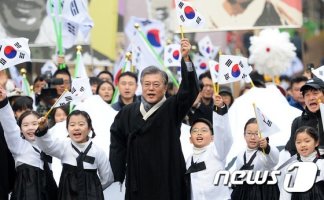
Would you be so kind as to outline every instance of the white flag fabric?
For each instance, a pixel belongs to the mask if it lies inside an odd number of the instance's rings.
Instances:
[[[324,65],[315,69],[312,69],[312,72],[314,75],[322,80],[324,80]]]
[[[56,65],[52,62],[54,61],[49,60],[45,62],[45,63],[41,68],[41,74],[45,74],[50,73],[52,75],[54,74],[57,69]]]
[[[263,138],[264,137],[268,137],[273,134],[279,132],[280,130],[277,126],[277,125],[273,123],[273,121],[268,118],[261,110],[262,109],[258,108],[255,104],[255,108],[256,117],[258,124],[259,131],[261,132]]]
[[[57,102],[55,102],[55,105],[54,103],[53,108],[59,107],[65,105],[70,102],[74,100],[73,97],[72,93],[68,91],[67,91],[63,93],[59,98]]]
[[[249,65],[248,64],[247,58],[241,56],[225,55],[221,55],[219,61],[219,75],[218,80],[220,84],[224,84],[233,82],[238,81],[244,78],[251,72],[250,69],[251,69]]]
[[[81,52],[77,52],[77,56],[75,66],[74,78],[88,78],[87,72],[86,71],[86,67],[85,67],[83,59],[82,54]]]
[[[177,21],[178,19],[179,25],[181,25],[187,27],[195,28],[197,27],[201,27],[203,26],[205,21],[203,16],[189,3],[181,0],[177,0],[176,3]]]
[[[133,36],[132,41],[132,59],[136,59],[137,60],[133,60],[133,64],[136,66],[139,71],[141,71],[145,68],[149,66],[154,66],[158,67],[162,69],[162,65],[164,64],[160,62],[156,56],[157,56],[148,45],[144,39],[139,31],[137,31],[137,33]]]
[[[171,66],[181,66],[181,56],[180,45],[178,44],[170,44],[165,47],[164,56],[164,66],[170,67]]]
[[[59,0],[48,0],[47,7],[47,12],[51,17],[55,17],[57,21],[62,23],[62,27],[63,47],[66,48],[70,48],[77,43],[79,33],[81,34],[80,37],[81,39],[87,38],[89,33],[91,29],[94,25],[92,20],[88,13],[87,7],[87,3],[83,0],[66,0],[62,1],[62,6],[63,7],[59,8]],[[60,17],[59,13],[60,8],[62,13]],[[81,41],[84,42],[86,41]]]
[[[209,63],[208,59],[207,59],[203,57],[198,54],[195,54],[193,58],[193,62],[196,69],[197,76],[199,77],[199,75],[207,71],[208,69],[208,61]]]
[[[18,64],[26,62],[30,62],[30,58],[31,54],[28,44],[28,39],[24,38],[13,38],[11,39],[0,39],[0,71]]]
[[[198,43],[199,50],[202,55],[206,58],[210,59],[214,59],[215,58],[217,53],[218,53],[219,47],[213,45],[209,36],[205,36],[205,37],[201,39]]]
[[[92,92],[89,80],[89,78],[74,78],[72,81],[71,89],[71,93],[73,96],[73,103],[75,103],[75,104],[81,101],[83,101],[90,96],[92,96]]]
[[[219,64],[218,62],[211,60],[209,62],[209,68],[211,75],[211,76],[213,83],[217,83],[218,81]]]
[[[165,36],[165,26],[161,21],[155,20],[151,20],[143,18],[140,18],[132,16],[129,21],[125,28],[125,32],[130,40],[131,40],[134,35],[135,35],[137,31],[134,25],[137,24],[140,26],[140,29],[150,44],[155,50],[157,54],[161,54],[163,50],[164,46]]]

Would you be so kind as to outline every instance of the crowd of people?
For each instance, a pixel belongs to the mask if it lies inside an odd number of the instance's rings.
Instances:
[[[302,114],[293,121],[289,141],[281,152],[266,138],[261,137],[256,118],[252,118],[247,121],[242,133],[246,142],[246,148],[238,154],[235,169],[254,172],[274,170],[281,156],[287,158],[281,169],[283,175],[287,173],[288,164],[298,162],[312,162],[316,164],[319,171],[311,188],[305,192],[288,192],[282,189],[282,180],[273,185],[261,184],[250,184],[243,178],[238,178],[243,184],[229,185],[214,182],[216,173],[225,169],[226,159],[234,140],[229,123],[228,112],[235,100],[231,87],[222,85],[216,95],[210,73],[206,72],[197,76],[194,65],[190,58],[191,45],[188,39],[181,39],[181,82],[177,92],[167,94],[171,87],[167,73],[154,66],[146,68],[139,74],[128,72],[121,73],[114,82],[114,76],[108,71],[103,71],[96,76],[89,79],[93,95],[98,95],[118,113],[107,131],[110,137],[109,155],[92,140],[96,135],[93,125],[93,120],[87,112],[75,109],[68,104],[55,108],[47,115],[53,104],[66,90],[70,90],[72,81],[68,68],[57,70],[49,81],[40,76],[36,78],[33,84],[34,96],[30,97],[14,94],[6,89],[6,82],[0,86],[0,152],[2,160],[0,167],[0,198],[21,200],[34,199],[44,200],[51,199],[104,199],[103,191],[114,182],[126,183],[125,200],[181,200],[272,199],[324,199],[324,163],[323,159],[324,149],[324,135],[320,105],[324,100],[324,82],[316,77],[297,76],[292,78],[287,88],[279,87],[291,106],[301,110]],[[193,146],[191,155],[185,159],[182,151],[180,138],[182,123],[190,125],[188,139]],[[60,159],[63,167],[59,183],[54,180],[51,165],[52,156]],[[57,138],[57,133],[48,131],[57,124],[66,120],[67,137],[63,139]],[[256,86],[267,87],[263,80],[255,80]],[[119,90],[119,97],[116,102],[112,102],[115,90]],[[239,94],[244,95],[251,87],[246,85]],[[137,85],[141,84],[141,95],[136,95]],[[273,178],[267,175],[266,180]],[[52,87],[48,88],[50,82]]]

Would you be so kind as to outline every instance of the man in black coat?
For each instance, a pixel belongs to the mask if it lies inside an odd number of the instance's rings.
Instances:
[[[318,131],[320,137],[319,138],[320,143],[319,145],[319,149],[322,155],[324,152],[324,135],[322,119],[320,111],[320,102],[324,103],[324,82],[320,79],[316,77],[307,81],[305,85],[302,86],[300,90],[304,98],[306,107],[301,116],[295,118],[292,124],[291,131],[291,136],[289,140],[286,145],[286,148],[290,153],[292,155],[296,154],[297,152],[295,144],[295,133],[298,128],[302,126],[310,126],[314,128]]]
[[[165,94],[167,90],[168,78],[165,72],[156,67],[149,67],[144,69],[141,75],[142,93],[141,102],[137,102],[126,106],[118,113],[111,127],[110,163],[114,174],[115,181],[123,182],[126,174],[126,200],[183,200],[187,199],[187,188],[185,182],[185,174],[186,168],[180,141],[180,131],[181,123],[199,93],[197,79],[194,67],[189,57],[189,53],[191,46],[187,39],[182,39],[181,44],[181,53],[183,57],[181,64],[182,80],[178,93],[174,96],[165,99]]]

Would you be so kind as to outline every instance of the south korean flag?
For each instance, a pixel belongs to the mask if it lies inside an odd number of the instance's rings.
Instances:
[[[0,39],[0,70],[4,70],[5,69],[16,65],[22,63],[26,62],[30,62],[32,60],[30,59],[31,53],[28,44],[28,39],[24,38],[14,38],[12,39]]]
[[[178,44],[171,44],[165,47],[164,56],[164,65],[168,67],[173,66],[181,66],[181,56],[180,45]]]
[[[196,28],[200,27],[199,28],[203,27],[205,21],[203,16],[189,3],[181,0],[177,0],[176,2],[176,6],[177,18],[180,26],[181,25],[187,27]]]
[[[219,61],[219,66],[220,66],[219,70],[218,83],[220,84],[224,84],[233,82],[238,81],[245,78],[250,72],[248,63],[247,58],[239,56],[225,55],[221,55]]]
[[[217,83],[218,81],[219,67],[219,63],[215,61],[211,60],[209,62],[209,67],[211,75],[211,76],[213,83]]]

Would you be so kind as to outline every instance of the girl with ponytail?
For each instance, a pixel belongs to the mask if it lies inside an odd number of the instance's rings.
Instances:
[[[39,126],[36,132],[37,140],[36,138],[37,143],[42,150],[50,155],[58,158],[62,161],[63,168],[60,179],[58,197],[59,200],[76,199],[99,200],[104,200],[103,191],[106,188],[113,182],[113,176],[109,161],[108,156],[105,152],[93,143],[91,139],[95,137],[95,133],[93,128],[91,119],[87,112],[78,110],[75,110],[69,114],[66,121],[66,126],[69,136],[66,140],[55,139],[52,134],[46,134],[47,130],[47,121],[44,117],[39,120]]]
[[[316,164],[318,168],[318,172],[314,184],[311,189],[305,192],[301,192],[289,193],[282,189],[284,187],[281,187],[280,196],[280,200],[296,200],[294,199],[303,200],[320,200],[324,199],[324,160],[320,156],[318,149],[319,141],[319,135],[317,131],[313,128],[309,126],[302,126],[296,130],[294,139],[297,152],[297,156],[295,162],[312,162]],[[282,175],[280,175],[284,177],[287,172],[287,168],[285,168]]]

